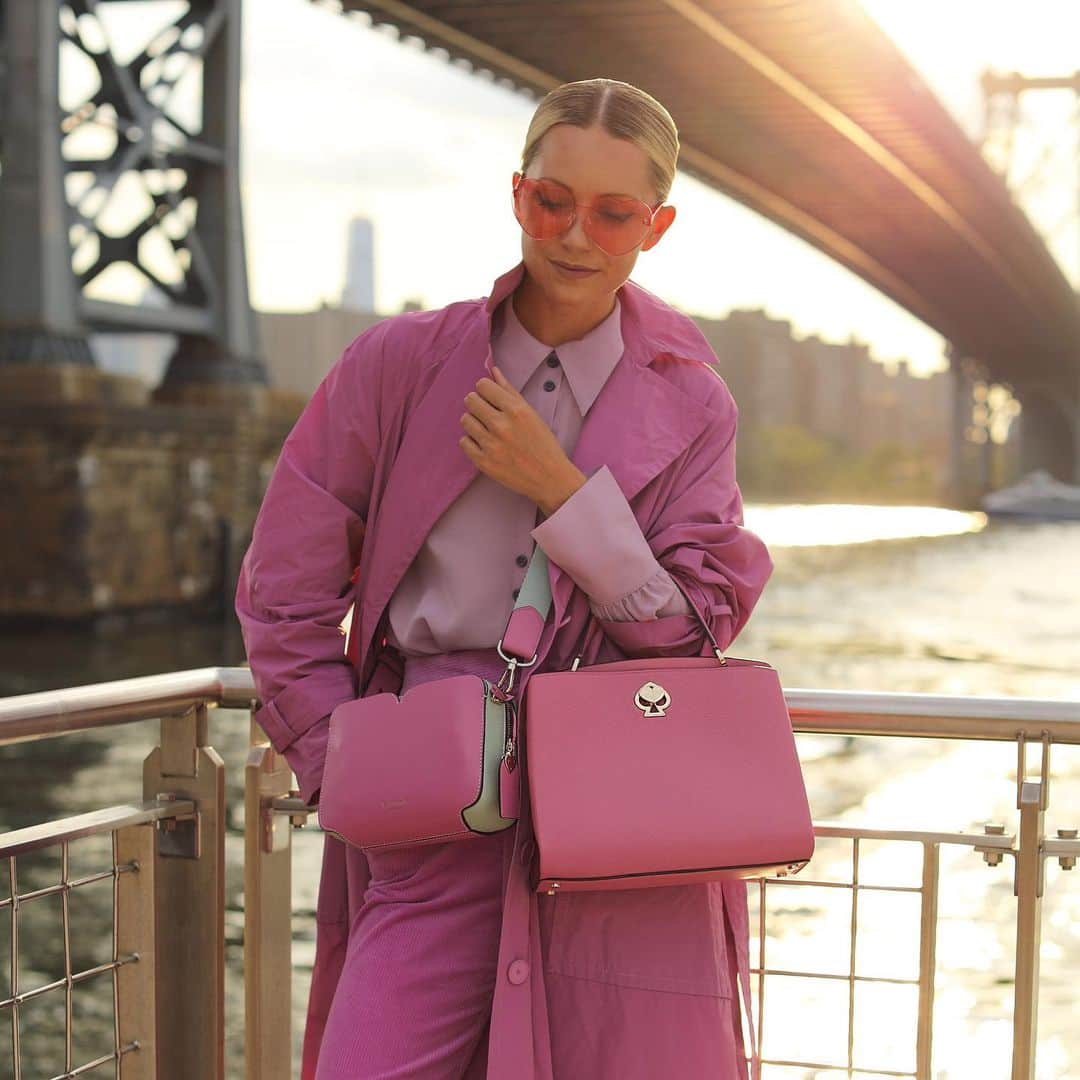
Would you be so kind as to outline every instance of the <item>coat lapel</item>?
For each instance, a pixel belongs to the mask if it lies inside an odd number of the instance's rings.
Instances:
[[[491,374],[491,319],[498,304],[517,287],[524,273],[523,261],[496,281],[490,297],[479,307],[410,417],[382,496],[371,540],[373,548],[367,568],[359,637],[365,653],[387,603],[439,517],[479,473],[458,445],[463,432],[460,422],[464,399],[482,376]],[[648,367],[654,356],[640,319],[642,314],[637,286],[628,281],[622,288],[622,329],[626,350],[586,414],[571,460],[587,476],[606,463],[629,502],[705,429],[711,415],[704,406]],[[567,573],[549,559],[549,574],[556,620],[560,619],[575,584]]]

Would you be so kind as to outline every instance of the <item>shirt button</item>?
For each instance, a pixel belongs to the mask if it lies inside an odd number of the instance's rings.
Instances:
[[[515,985],[520,985],[529,977],[530,969],[529,965],[526,961],[520,960],[515,960],[509,966],[507,972],[507,976],[510,982]]]
[[[529,560],[527,556],[523,554],[516,555],[516,562],[519,567],[523,567],[527,565]]]
[[[553,368],[559,366],[559,360],[556,354],[552,352],[547,358],[547,365]]]
[[[543,385],[543,389],[546,391],[551,391],[555,390],[556,386],[555,382],[551,380],[547,380]]]

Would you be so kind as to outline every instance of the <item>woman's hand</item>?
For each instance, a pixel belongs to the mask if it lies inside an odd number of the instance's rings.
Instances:
[[[566,455],[551,429],[497,368],[493,366],[494,380],[483,376],[464,400],[467,411],[460,419],[466,434],[458,441],[462,449],[479,470],[504,486],[533,500],[549,516],[588,479]]]

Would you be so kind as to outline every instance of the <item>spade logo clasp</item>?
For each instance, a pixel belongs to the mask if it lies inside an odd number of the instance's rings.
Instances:
[[[671,703],[671,697],[667,690],[659,684],[650,681],[642,685],[635,694],[634,703],[642,712],[644,717],[661,717],[666,715],[666,711]]]

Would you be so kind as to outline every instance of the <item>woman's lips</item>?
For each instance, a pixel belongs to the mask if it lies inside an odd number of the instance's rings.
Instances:
[[[599,271],[593,269],[588,269],[582,270],[572,269],[566,265],[554,260],[550,260],[557,270],[564,276],[578,278],[586,277]]]

